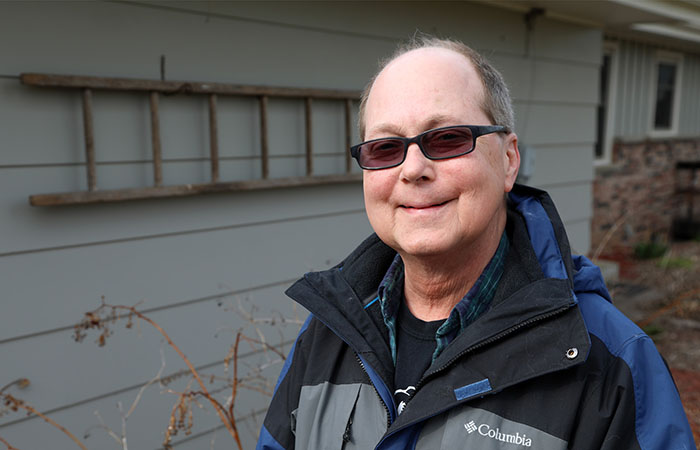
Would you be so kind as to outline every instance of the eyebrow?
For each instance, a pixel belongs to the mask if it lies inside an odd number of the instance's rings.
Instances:
[[[441,114],[430,116],[422,122],[422,127],[423,131],[429,130],[450,124],[459,125],[454,117]],[[405,132],[403,127],[390,123],[380,123],[380,124],[370,129],[366,134],[385,133],[394,136],[405,136]]]

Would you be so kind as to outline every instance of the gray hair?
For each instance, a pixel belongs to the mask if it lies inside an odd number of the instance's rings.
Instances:
[[[490,63],[486,58],[465,44],[455,40],[438,38],[428,35],[418,35],[399,47],[389,58],[380,61],[379,68],[365,88],[361,97],[358,118],[358,123],[361,139],[364,140],[366,128],[365,123],[365,110],[370,91],[379,73],[392,61],[410,51],[426,48],[439,48],[453,51],[467,58],[474,66],[484,86],[484,94],[482,108],[493,124],[504,126],[510,133],[514,128],[514,115],[509,90],[502,76]]]

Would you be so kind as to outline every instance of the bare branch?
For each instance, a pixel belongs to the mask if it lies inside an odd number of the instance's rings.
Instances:
[[[20,450],[10,444],[4,439],[0,436],[0,442],[4,444],[7,448],[7,450]]]
[[[151,385],[160,379],[164,370],[166,366],[165,355],[162,346],[160,350],[161,360],[161,366],[159,370],[155,376],[144,385],[140,389],[129,410],[124,417],[126,420],[132,414],[139,402],[145,390]]]
[[[123,411],[123,407],[121,401],[117,401],[117,407],[120,414],[122,427],[121,434],[121,440],[122,450],[128,450],[127,440],[126,433],[126,426],[127,418]]]
[[[39,416],[45,421],[64,433],[78,445],[83,450],[87,450],[87,448],[71,433],[64,427],[60,425],[47,416],[40,412],[30,405],[21,400],[14,397],[9,394],[2,394],[6,403],[8,403],[13,410],[22,409],[26,410],[29,414],[33,414]]]
[[[78,333],[90,328],[95,328],[103,330],[99,342],[100,345],[104,345],[104,340],[103,336],[107,335],[108,331],[103,319],[99,318],[99,313],[103,310],[108,308],[112,310],[112,315],[116,317],[116,312],[120,310],[125,310],[129,312],[153,326],[165,339],[169,345],[173,348],[187,366],[192,375],[199,385],[201,390],[201,394],[213,405],[222,422],[225,426],[233,438],[239,443],[240,439],[230,417],[228,417],[226,409],[210,395],[196,368],[182,351],[172,340],[165,330],[157,323],[137,310],[134,306],[114,305],[105,303],[103,298],[103,303],[99,308],[94,311],[86,313],[86,317],[80,324],[76,325],[76,341],[81,335]]]
[[[262,346],[264,350],[269,350],[278,355],[283,361],[286,360],[286,355],[281,351],[275,347],[268,344],[264,341],[253,339],[246,336],[242,336],[240,337],[249,343],[256,343],[262,345]]]
[[[30,385],[30,383],[29,379],[25,378],[19,378],[7,384],[1,388],[0,389],[0,394],[1,394],[6,390],[11,387],[15,385],[20,389],[24,389]]]
[[[106,424],[102,418],[98,410],[92,412],[98,419],[101,423],[97,425],[93,425],[86,430],[84,434],[84,438],[88,438],[90,435],[90,431],[95,428],[99,428],[104,429],[106,433],[120,445],[122,444],[120,437],[108,426]]]
[[[236,432],[234,437],[239,448],[239,450],[242,450],[242,445],[240,441],[234,414],[234,406],[237,392],[238,380],[238,349],[241,337],[241,333],[239,332],[236,337],[236,340],[234,346],[234,354],[233,358],[234,368],[233,376],[231,401],[229,407],[229,417],[231,421],[232,426]]]

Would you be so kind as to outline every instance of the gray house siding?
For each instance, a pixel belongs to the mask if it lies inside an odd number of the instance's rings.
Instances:
[[[32,385],[15,393],[79,436],[101,416],[117,432],[121,426],[117,400],[127,409],[141,387],[159,371],[161,347],[166,359],[165,377],[185,367],[155,331],[142,322],[139,330],[125,330],[117,324],[103,349],[93,343],[93,334],[80,344],[71,341],[72,327],[85,312],[98,306],[103,295],[110,304],[137,304],[168,331],[192,362],[206,374],[224,375],[223,360],[239,328],[254,336],[255,331],[236,310],[239,304],[263,318],[278,313],[305,318],[282,293],[302,273],[333,266],[371,231],[363,210],[361,186],[356,183],[98,205],[38,208],[27,205],[32,194],[84,190],[87,186],[79,93],[22,86],[16,76],[29,72],[158,79],[160,54],[166,55],[166,79],[362,90],[380,57],[389,54],[397,41],[421,30],[463,40],[488,55],[503,72],[513,91],[519,139],[536,150],[536,167],[530,182],[551,192],[560,209],[575,250],[588,251],[595,114],[602,36],[600,30],[539,18],[526,50],[526,28],[521,14],[472,3],[411,3],[283,2],[202,3],[6,2],[0,4],[0,263],[2,302],[0,306],[0,385],[27,376]],[[152,181],[147,99],[141,96],[94,93],[98,188],[148,187]],[[206,182],[208,174],[205,100],[176,96],[161,98],[164,185]],[[221,179],[250,180],[259,174],[257,107],[251,100],[220,98]],[[304,168],[303,103],[294,100],[270,102],[271,177],[302,174]],[[158,448],[175,398],[163,389],[185,390],[185,377],[176,377],[166,388],[150,387],[127,424],[130,448]],[[343,170],[342,105],[321,101],[314,109],[315,166],[320,174]],[[19,448],[76,448],[65,436],[41,421],[16,414],[0,415],[0,436]],[[253,445],[267,397],[242,388],[236,403],[245,449]],[[215,413],[196,413],[194,435],[180,442],[178,448],[209,448],[212,429],[220,425]],[[259,326],[276,343],[292,340],[296,327]],[[101,429],[91,429],[88,448],[119,448]],[[247,351],[241,358],[242,367],[264,365],[266,354]],[[234,444],[223,428],[218,430],[213,448],[232,448]],[[264,374],[274,380],[280,364],[265,368]]]
[[[654,136],[651,131],[652,111],[654,107],[654,62],[658,52],[678,55],[681,61],[679,107],[677,132],[672,137],[697,137],[700,133],[700,55],[644,42],[625,40],[616,40],[615,58],[617,58],[616,91],[612,93],[615,102],[614,109],[615,115],[613,136],[625,140],[638,140]]]
[[[683,92],[680,109],[679,136],[700,136],[700,54],[685,54],[683,62]]]

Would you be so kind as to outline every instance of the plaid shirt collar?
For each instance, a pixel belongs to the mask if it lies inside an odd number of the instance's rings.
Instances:
[[[436,332],[436,348],[432,358],[433,362],[439,355],[459,334],[463,330],[483,313],[490,305],[503,272],[505,258],[509,249],[509,242],[505,230],[501,237],[499,245],[494,255],[480,276],[472,287],[462,299],[452,310],[449,316]],[[378,287],[378,296],[385,325],[389,331],[390,347],[394,363],[396,363],[396,324],[399,306],[403,298],[404,264],[398,253]]]

